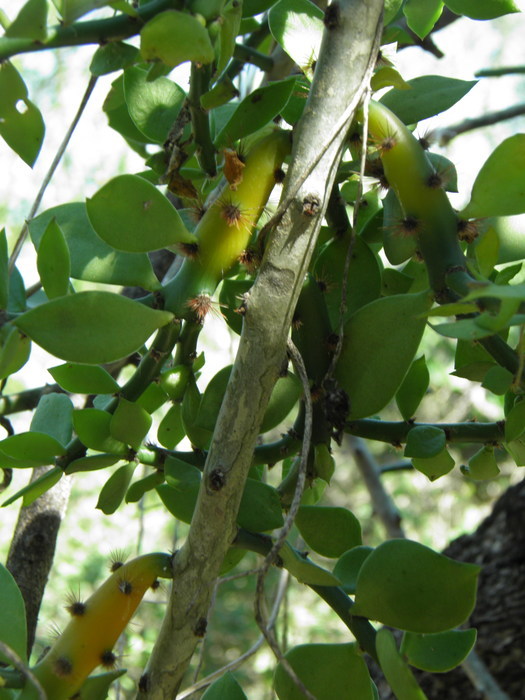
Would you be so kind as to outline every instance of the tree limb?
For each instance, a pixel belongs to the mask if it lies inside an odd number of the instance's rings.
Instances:
[[[210,595],[224,556],[235,536],[237,513],[262,418],[285,355],[286,343],[293,312],[313,250],[332,186],[346,132],[374,66],[382,24],[382,0],[341,0],[338,26],[326,30],[309,98],[298,129],[283,198],[287,205],[271,238],[256,281],[247,299],[243,330],[237,356],[214,433],[187,541],[174,560],[174,582],[168,610],[138,695],[143,700],[166,700],[175,696],[199,639],[205,628]]]

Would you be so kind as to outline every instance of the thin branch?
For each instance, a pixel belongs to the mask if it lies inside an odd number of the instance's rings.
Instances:
[[[38,680],[14,650],[4,642],[0,641],[0,650],[14,668],[21,673],[23,677],[33,685],[36,690],[39,700],[47,700],[47,696]],[[21,686],[12,686],[16,688]]]
[[[272,57],[266,54],[260,52],[246,44],[236,44],[233,55],[235,59],[244,63],[249,63],[254,65],[263,71],[271,71],[274,65],[274,61]]]
[[[465,660],[461,664],[462,668],[474,687],[483,694],[484,700],[511,700],[507,693],[503,691],[478,654],[472,650]]]
[[[29,228],[28,224],[32,219],[36,213],[40,205],[46,190],[66,150],[73,133],[82,115],[92,93],[97,81],[97,76],[91,76],[84,94],[82,98],[78,109],[71,123],[43,180],[40,188],[34,201],[24,225],[15,243],[9,262],[9,274],[12,272],[19,254],[26,239],[29,232]]]
[[[521,103],[510,107],[481,115],[477,117],[465,119],[464,121],[438,129],[430,133],[428,138],[437,141],[440,146],[444,146],[457,136],[466,132],[491,125],[520,116],[525,115],[525,103]]]
[[[517,74],[525,74],[525,68],[524,64],[519,66],[512,66],[493,68],[481,69],[475,73],[475,77],[497,77],[506,75]]]
[[[207,176],[211,178],[215,177],[217,170],[215,155],[216,150],[211,137],[209,118],[209,113],[202,108],[200,99],[202,95],[208,91],[212,72],[211,66],[198,66],[192,62],[191,71],[189,97],[189,103],[193,128],[193,132],[196,148],[196,154],[199,164]]]
[[[348,421],[345,426],[345,432],[364,438],[385,442],[398,446],[406,442],[409,431],[415,427],[430,426],[443,429],[448,443],[470,443],[499,444],[505,441],[504,429],[505,425],[504,420],[492,423],[471,422],[459,423],[440,423],[432,424],[413,422],[395,422],[370,419],[357,419],[359,420]]]

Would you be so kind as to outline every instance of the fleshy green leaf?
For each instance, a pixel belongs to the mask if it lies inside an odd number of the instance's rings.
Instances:
[[[120,398],[116,409],[111,418],[110,425],[110,434],[116,439],[138,450],[152,423],[152,418],[141,406],[136,403]]]
[[[285,542],[284,547],[280,550],[279,555],[283,562],[283,566],[300,582],[310,585],[329,586],[338,586],[340,582],[337,577],[327,570],[319,566]]]
[[[395,397],[397,405],[404,420],[407,421],[413,417],[421,401],[425,395],[429,384],[429,374],[424,355],[413,362]]]
[[[341,586],[347,594],[354,595],[356,590],[356,585],[359,571],[363,563],[373,550],[372,547],[362,545],[353,548],[343,554],[337,562],[332,573],[341,581]]]
[[[336,558],[354,547],[361,545],[361,527],[356,517],[347,508],[337,507],[300,506],[295,522],[307,546],[325,557]]]
[[[445,433],[442,429],[432,426],[416,426],[408,432],[406,445],[404,453],[406,457],[412,457],[425,458],[434,457],[442,451],[446,444],[446,437]]]
[[[74,473],[95,471],[100,469],[104,469],[113,465],[122,460],[122,454],[96,454],[74,460],[70,462],[64,472],[69,475]],[[86,435],[86,426],[81,426],[83,431]]]
[[[39,433],[31,431],[16,434],[6,438],[0,442],[0,466],[18,468],[43,466],[53,463],[55,456],[60,456],[65,454],[65,449],[56,439],[45,433]]]
[[[471,628],[466,630],[452,630],[445,632],[425,635],[406,632],[403,637],[400,651],[409,664],[421,670],[433,673],[442,673],[453,669],[463,662],[474,646],[476,639],[476,630]]]
[[[313,64],[318,59],[324,26],[323,25],[323,13],[318,7],[308,0],[280,0],[271,9],[269,13],[269,22],[270,30],[274,38],[299,67],[311,78],[313,74]]]
[[[94,10],[109,4],[111,0],[60,0],[56,3],[59,7],[64,23],[68,24],[88,13]]]
[[[217,147],[230,144],[241,138],[253,133],[264,126],[276,116],[286,104],[295,86],[295,78],[279,81],[257,89],[248,95],[238,106],[215,139]]]
[[[422,691],[398,650],[396,644],[394,637],[390,630],[384,628],[379,630],[376,636],[376,648],[381,668],[392,691],[399,700],[427,700],[426,696]]]
[[[480,218],[490,216],[505,216],[525,213],[525,175],[523,167],[523,162],[525,158],[525,134],[517,134],[508,138],[499,145],[487,159],[477,176],[473,186],[470,202],[460,213],[461,218]]]
[[[104,514],[109,515],[115,512],[121,504],[127,491],[137,465],[134,461],[120,467],[111,475],[102,488],[100,492],[96,507],[101,510]]]
[[[126,68],[136,60],[138,52],[137,48],[123,42],[116,41],[112,41],[102,45],[98,48],[93,56],[90,66],[90,72],[96,76],[100,76]]]
[[[157,437],[161,445],[168,449],[173,449],[185,436],[184,426],[182,421],[181,408],[181,404],[176,402],[168,411],[162,420],[158,428]]]
[[[520,12],[519,8],[513,0],[445,0],[445,4],[454,12],[460,15],[464,15],[473,19],[485,20],[494,18],[511,13]]]
[[[76,279],[118,285],[140,286],[149,290],[159,289],[160,284],[155,275],[147,254],[118,252],[103,241],[96,234],[88,218],[85,203],[69,203],[49,209],[31,221],[29,226],[31,237],[37,249],[49,222],[55,218],[68,244],[71,262],[71,276]]]
[[[69,289],[70,265],[70,255],[66,240],[55,219],[52,219],[47,226],[40,241],[37,257],[37,266],[44,291],[49,299],[66,295]]]
[[[2,592],[2,604],[0,607],[0,640],[14,651],[23,661],[27,661],[27,652],[26,650],[27,640],[25,606],[22,595],[13,577],[4,565],[0,564],[0,589]],[[10,666],[10,659],[0,652],[0,660]]]
[[[126,673],[126,669],[117,669],[89,677],[83,684],[77,694],[78,700],[105,700],[107,696],[109,688],[114,681]]]
[[[202,700],[247,700],[247,698],[241,687],[234,677],[230,672],[227,672],[210,686],[206,691],[202,697]]]
[[[178,85],[168,78],[162,76],[153,81],[147,80],[148,72],[138,67],[134,66],[124,71],[124,95],[130,116],[136,126],[151,142],[162,144],[166,141],[169,130],[173,125],[185,99],[185,93]]]
[[[416,78],[408,81],[411,90],[403,90],[393,89],[384,95],[380,101],[391,110],[406,124],[412,124],[445,111],[455,104],[476,85],[477,81],[466,81],[440,76],[430,75]]]
[[[333,700],[337,698],[352,698],[352,700],[373,700],[372,685],[366,664],[356,644],[310,644],[293,647],[284,656],[306,687],[318,700]],[[274,682],[276,694],[280,700],[304,700],[304,695],[282,666],[279,663],[276,669]]]
[[[61,478],[65,474],[61,467],[53,467],[47,471],[42,475],[33,481],[31,481],[24,487],[18,491],[12,496],[2,503],[2,507],[6,507],[22,497],[22,503],[24,507],[28,506],[44,493],[53,487]]]
[[[3,379],[16,372],[22,368],[28,360],[31,352],[31,340],[10,324],[6,324],[0,330],[0,379]]]
[[[248,478],[246,482],[245,489],[242,497],[238,515],[238,522],[241,527],[252,532],[270,531],[283,525],[282,511],[279,494],[276,489],[267,484],[254,479]]]
[[[206,29],[197,18],[187,13],[174,10],[168,10],[158,14],[145,25],[141,32],[141,53],[143,58],[148,61],[159,59],[172,68],[186,61],[190,61],[202,64],[210,64],[215,58],[213,47]]]
[[[0,62],[0,134],[6,142],[31,168],[36,160],[40,151],[44,137],[45,127],[40,111],[28,98],[28,92],[25,84],[18,72],[9,61]]]
[[[162,484],[156,487],[157,492],[166,507],[170,513],[183,522],[190,523],[193,513],[200,485],[201,475],[200,471],[195,467],[175,458],[167,458],[165,466],[165,474],[168,484]]]
[[[453,469],[455,464],[454,460],[446,448],[443,448],[439,453],[434,456],[424,458],[412,457],[412,463],[415,469],[426,475],[430,481],[433,481],[440,477],[445,475]]]
[[[173,317],[170,312],[151,309],[122,296],[106,292],[88,291],[56,299],[26,312],[16,319],[16,325],[28,336],[53,355],[67,361],[91,364],[101,364],[114,361],[130,354],[138,349],[156,329],[167,324]]]
[[[8,27],[5,32],[5,37],[25,38],[35,40],[45,40],[47,33],[46,27],[47,23],[47,0],[28,0],[20,10],[17,16]]]
[[[489,368],[482,381],[482,386],[497,395],[504,395],[514,380],[514,375],[508,370],[498,365],[496,365]]]
[[[505,440],[508,442],[515,440],[521,436],[525,430],[525,401],[521,401],[515,404],[507,416],[505,424]]]
[[[164,481],[164,474],[160,472],[155,472],[135,482],[129,487],[125,497],[126,502],[138,502],[143,496],[147,492],[161,485]]]
[[[228,63],[232,56],[235,48],[235,41],[240,29],[240,25],[242,16],[243,4],[235,0],[231,0],[226,3],[221,15],[222,24],[221,22],[219,45],[219,52],[216,69],[219,76]]]
[[[8,264],[9,260],[7,238],[5,228],[0,233],[0,309],[4,310],[7,309],[9,293],[9,283]]]
[[[86,447],[101,451],[123,455],[127,452],[127,446],[122,442],[117,440],[111,435],[110,428],[110,424],[112,416],[108,412],[94,408],[86,408],[74,412],[73,417],[74,428],[78,437]]]
[[[461,624],[469,617],[475,605],[476,585],[480,567],[455,561],[416,542],[409,540],[394,539],[383,543],[368,556],[361,567],[357,581],[356,600],[353,612],[396,628],[419,633],[432,633],[445,631]]]
[[[83,365],[71,363],[68,363],[47,369],[53,378],[62,388],[71,393],[88,394],[111,394],[119,391],[119,385],[105,369],[99,366]]]
[[[56,439],[59,443],[65,447],[71,441],[73,424],[72,421],[73,409],[73,405],[70,398],[64,394],[56,393],[44,394],[39,400],[38,405],[31,421],[31,430],[35,432],[45,433]]]
[[[422,39],[429,34],[442,13],[443,7],[443,0],[427,0],[423,3],[419,0],[407,0],[403,8],[404,13],[409,27],[418,37]]]
[[[120,175],[111,180],[86,201],[87,212],[91,223],[97,234],[108,244],[118,250],[136,253],[156,250],[183,242],[194,242],[194,236],[188,232],[176,210],[157,188],[140,176],[132,175]],[[114,222],[119,222],[117,227]]]

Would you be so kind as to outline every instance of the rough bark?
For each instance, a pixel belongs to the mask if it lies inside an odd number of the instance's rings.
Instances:
[[[338,3],[340,11],[337,25],[326,31],[308,102],[294,140],[294,149],[282,201],[287,205],[272,235],[257,279],[246,301],[246,311],[239,349],[212,441],[188,538],[174,560],[174,582],[166,616],[138,695],[143,700],[171,700],[176,694],[199,639],[205,632],[207,615],[213,584],[236,530],[236,516],[264,411],[285,356],[287,338],[292,316],[327,204],[346,132],[367,82],[376,58],[383,0],[345,0]]]

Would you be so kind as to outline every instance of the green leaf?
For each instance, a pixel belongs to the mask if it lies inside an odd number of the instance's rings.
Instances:
[[[78,700],[106,700],[109,688],[114,681],[126,673],[126,669],[117,669],[89,677],[83,684],[77,694]]]
[[[134,65],[124,72],[124,94],[130,117],[139,130],[152,142],[162,144],[166,141],[169,130],[173,125],[185,99],[185,92],[175,83],[166,77],[162,76],[153,81],[147,80],[148,72]]]
[[[525,134],[517,134],[508,138],[499,145],[486,160],[476,178],[469,203],[460,213],[461,218],[480,218],[490,216],[505,216],[525,213],[525,174],[522,166],[525,158]]]
[[[500,244],[498,235],[496,231],[493,227],[489,228],[478,241],[475,246],[474,250],[480,273],[485,277],[489,276],[497,263],[499,259],[499,252]]]
[[[120,387],[113,377],[104,368],[97,366],[84,365],[72,363],[67,363],[47,369],[53,378],[62,388],[71,393],[86,394],[111,394],[119,391]]]
[[[67,361],[91,364],[102,364],[123,358],[137,350],[155,330],[169,323],[173,316],[170,312],[154,310],[117,294],[95,291],[87,291],[56,299],[26,312],[16,319],[16,325],[28,336],[53,355]]]
[[[132,175],[121,175],[112,179],[94,194],[92,198],[86,200],[87,213],[94,230],[106,243],[118,250],[137,253],[161,249],[182,242],[192,242],[196,239],[188,232],[176,210],[166,197],[159,192],[156,187],[140,176]]]
[[[248,95],[237,107],[229,119],[215,138],[215,143],[217,147],[228,145],[257,131],[277,116],[286,104],[295,86],[295,77],[279,81],[257,89]]]
[[[343,346],[336,370],[336,377],[349,396],[351,408],[350,419],[369,416],[381,410],[393,397],[403,380],[412,362],[422,336],[426,320],[421,316],[432,304],[429,294],[426,292],[421,294],[398,295],[380,298],[360,308],[355,314],[351,316],[345,326]]]
[[[461,466],[461,472],[466,476],[477,481],[482,481],[496,478],[500,472],[494,453],[494,447],[490,445],[485,445],[475,454],[469,459],[467,467]]]
[[[51,219],[40,241],[37,257],[37,267],[44,291],[49,299],[66,295],[69,290],[70,264],[70,255],[66,240],[55,219]]]
[[[25,662],[27,659],[27,640],[25,606],[22,595],[13,577],[4,565],[0,564],[0,589],[2,592],[2,604],[0,607],[0,640],[9,647]],[[10,659],[0,651],[0,660],[10,666]]]
[[[141,31],[141,55],[147,61],[159,59],[172,68],[186,61],[203,64],[210,64],[216,57],[207,31],[197,18],[189,14],[175,10],[168,10],[158,14],[145,25]]]
[[[48,434],[65,447],[71,441],[73,424],[72,422],[73,410],[73,405],[70,398],[64,394],[56,393],[51,393],[42,395],[39,401],[35,412],[31,421],[31,431]]]
[[[360,651],[355,643],[347,644],[307,644],[294,647],[287,652],[284,657],[292,667],[306,687],[318,700],[333,700],[337,698],[352,698],[352,700],[373,700],[373,695],[370,677],[366,664]],[[274,682],[276,694],[280,700],[304,700],[304,695],[279,662],[276,669]]]
[[[241,527],[252,532],[259,532],[270,531],[283,525],[282,510],[279,494],[276,489],[267,484],[248,477],[241,501],[237,521]]]
[[[19,12],[17,16],[7,28],[4,36],[9,37],[31,39],[37,41],[41,41],[45,39],[47,35],[47,0],[27,0]]]
[[[269,27],[274,38],[299,67],[311,78],[313,74],[313,64],[318,59],[324,26],[323,21],[323,12],[318,7],[308,0],[280,0],[271,9],[269,13]]]
[[[60,0],[55,3],[59,7],[64,24],[69,24],[75,20],[93,10],[104,6],[110,4],[111,0]]]
[[[460,15],[464,15],[473,19],[485,20],[494,18],[511,13],[520,12],[519,8],[513,0],[445,0],[445,4],[454,12]]]
[[[107,114],[109,126],[118,132],[122,137],[126,139],[131,146],[141,149],[148,141],[147,137],[137,128],[131,118],[125,101],[124,88],[124,75],[120,74],[112,83],[103,105],[103,111]],[[158,63],[156,65],[163,65]]]
[[[100,469],[104,469],[113,465],[122,460],[122,454],[96,454],[74,460],[69,463],[64,472],[69,475],[74,473],[95,471]],[[90,429],[82,426],[85,431]]]
[[[407,90],[392,89],[379,100],[392,111],[406,124],[412,124],[445,111],[455,104],[476,85],[478,81],[466,81],[440,76],[430,75],[416,78],[408,81],[411,89]]]
[[[307,555],[299,552],[285,542],[279,554],[285,568],[300,582],[308,585],[331,586],[338,586],[340,582],[337,577],[327,570],[319,566],[307,558]]]
[[[102,488],[100,492],[96,507],[107,515],[113,514],[121,504],[124,498],[132,479],[135,470],[137,466],[136,462],[131,462],[120,467],[111,475]]]
[[[42,475],[33,481],[31,481],[24,487],[18,491],[12,496],[2,503],[2,507],[6,507],[22,497],[23,498],[22,505],[25,507],[30,505],[39,497],[54,486],[61,478],[65,474],[61,467],[53,467],[47,471]]]
[[[8,265],[9,259],[7,239],[5,229],[4,227],[0,233],[0,309],[4,310],[7,309],[9,294],[9,282]]]
[[[431,673],[441,673],[449,671],[461,664],[473,648],[476,640],[476,630],[471,628],[466,630],[452,630],[445,632],[425,635],[406,632],[403,637],[400,651],[409,664],[421,670]]]
[[[116,439],[138,450],[143,440],[148,432],[152,422],[151,416],[141,406],[136,403],[120,398],[116,409],[111,418],[110,425],[110,434]]]
[[[206,691],[202,697],[202,700],[247,700],[247,697],[239,684],[230,672],[226,672],[223,676],[213,683]]]
[[[489,368],[482,381],[482,386],[497,395],[504,395],[511,385],[514,379],[513,374],[506,369],[498,365],[496,365]]]
[[[413,417],[421,401],[425,395],[429,384],[429,373],[424,354],[413,362],[395,397],[397,405],[404,420],[407,421]]]
[[[194,509],[196,503],[200,485],[201,475],[200,471],[195,467],[175,458],[167,458],[165,466],[165,474],[168,484],[162,484],[156,487],[157,492],[165,506],[172,515],[183,522],[190,523],[192,518]]]
[[[361,567],[366,559],[373,551],[372,547],[361,545],[353,548],[346,552],[340,557],[335,566],[333,572],[341,582],[341,587],[347,594],[351,595],[355,594],[358,575]]]
[[[16,434],[6,438],[0,442],[0,466],[7,467],[21,468],[43,466],[51,464],[56,456],[60,456],[65,454],[65,448],[54,438],[44,433],[39,433],[31,431]]]
[[[49,209],[31,221],[29,225],[32,240],[38,250],[41,239],[50,221],[55,218],[68,244],[71,262],[71,277],[81,280],[126,286],[140,286],[149,290],[160,289],[160,284],[155,275],[147,255],[143,254],[118,252],[101,240],[94,231],[88,218],[85,203],[69,203]]]
[[[135,482],[129,487],[125,497],[126,503],[137,502],[142,498],[144,494],[162,484],[164,480],[164,474],[160,472],[155,472]]]
[[[181,404],[176,402],[168,411],[160,423],[157,433],[157,437],[160,444],[167,449],[173,449],[185,436],[184,426],[182,421],[181,408]]]
[[[29,358],[31,350],[31,344],[30,339],[21,333],[9,323],[4,325],[0,330],[0,379],[3,379],[13,374],[19,370],[25,365]]]
[[[221,311],[228,325],[236,334],[240,335],[243,321],[242,315],[236,311],[240,306],[244,294],[251,288],[253,281],[244,279],[224,279],[221,284],[219,295],[219,300]]]
[[[337,558],[347,551],[362,544],[360,523],[350,510],[339,507],[303,506],[299,508],[295,522],[307,546],[323,556],[331,558]]]
[[[112,41],[99,47],[92,58],[90,66],[90,72],[95,76],[101,76],[126,68],[136,60],[139,50],[135,47],[120,41]]]
[[[78,437],[86,447],[100,451],[123,455],[127,452],[127,446],[122,442],[117,440],[111,435],[110,426],[112,416],[108,412],[94,408],[85,408],[87,409],[76,410],[73,415],[73,422],[75,431]]]
[[[455,462],[445,447],[435,456],[422,458],[412,457],[412,463],[415,469],[426,475],[430,481],[433,481],[440,477],[445,475],[453,469]]]
[[[390,630],[384,628],[379,630],[376,636],[376,648],[381,668],[390,687],[398,700],[427,700],[427,696],[422,691],[398,650],[396,644],[394,637]]]
[[[420,39],[424,39],[432,30],[443,10],[443,0],[428,0],[423,3],[419,0],[407,0],[403,8],[404,13],[409,27]]]
[[[384,7],[384,15],[383,20],[385,26],[391,22],[396,16],[403,3],[403,0],[385,0]]]
[[[432,426],[415,426],[408,433],[404,456],[409,457],[427,458],[433,457],[440,453],[446,445],[446,437],[445,433],[442,429]]]
[[[221,20],[218,56],[216,70],[219,76],[227,65],[233,54],[235,47],[236,38],[239,32],[243,8],[243,3],[231,0],[226,3],[221,15]]]
[[[520,437],[525,431],[525,401],[521,401],[515,404],[507,416],[505,423],[505,441],[510,442]]]
[[[6,142],[31,168],[36,160],[40,151],[44,137],[45,127],[41,113],[38,109],[28,98],[28,92],[25,84],[18,72],[9,61],[0,62],[0,134]]]
[[[476,585],[480,567],[455,561],[416,542],[409,540],[394,539],[383,543],[368,556],[361,567],[357,581],[356,600],[353,613],[404,630],[420,633],[432,633],[445,631],[461,624],[469,617],[475,605]]]

